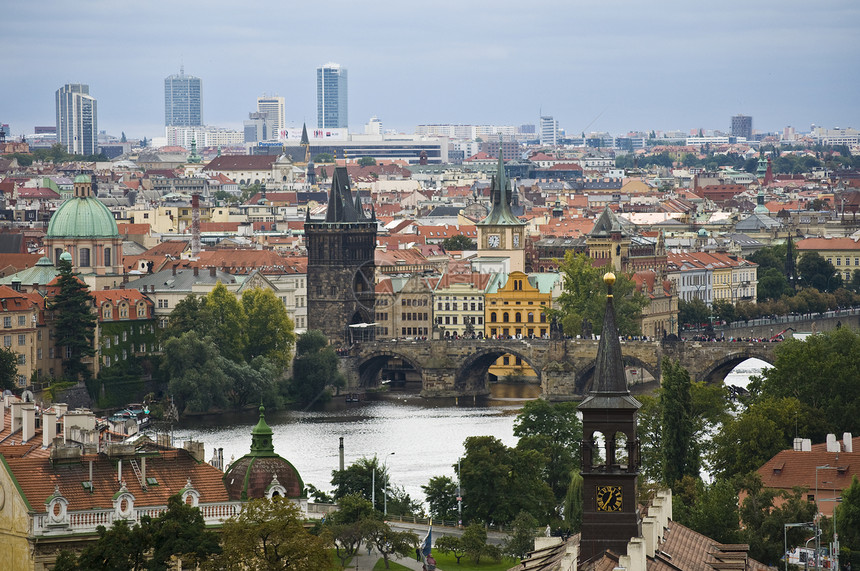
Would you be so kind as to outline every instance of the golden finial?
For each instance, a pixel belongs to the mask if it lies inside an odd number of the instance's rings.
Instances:
[[[606,272],[603,277],[603,280],[607,287],[608,288],[607,297],[613,297],[612,291],[612,287],[616,280],[615,274],[611,272]]]

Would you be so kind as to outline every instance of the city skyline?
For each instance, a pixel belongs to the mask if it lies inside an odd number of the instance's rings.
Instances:
[[[325,61],[336,61],[350,70],[349,129],[358,133],[375,114],[386,127],[410,133],[417,124],[445,123],[537,125],[540,115],[552,115],[568,133],[595,131],[729,129],[732,115],[751,115],[757,131],[778,131],[789,125],[806,132],[812,123],[829,127],[860,127],[860,79],[851,71],[860,55],[860,43],[855,39],[860,7],[849,0],[838,0],[821,7],[798,1],[749,3],[737,1],[699,6],[673,0],[624,6],[548,2],[536,6],[505,3],[482,6],[442,1],[431,10],[379,1],[374,9],[337,1],[322,25],[317,10],[308,4],[287,8],[267,1],[247,8],[216,1],[204,12],[155,1],[144,9],[96,0],[80,5],[49,1],[40,5],[13,4],[5,10],[8,31],[0,41],[9,57],[4,63],[5,90],[0,101],[0,122],[10,123],[14,136],[54,122],[53,94],[59,84],[85,82],[99,97],[99,128],[133,137],[164,136],[163,79],[182,65],[207,83],[203,122],[239,130],[260,93],[279,93],[287,99],[287,125],[316,124],[315,70]],[[283,15],[287,32],[273,37],[259,26]],[[260,55],[289,52],[285,59]]]

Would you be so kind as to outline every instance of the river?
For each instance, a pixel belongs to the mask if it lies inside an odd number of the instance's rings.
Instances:
[[[331,492],[331,474],[339,465],[339,438],[344,436],[345,462],[347,466],[359,458],[377,456],[388,468],[392,485],[403,487],[413,500],[425,501],[421,487],[433,476],[446,475],[456,479],[455,464],[464,451],[463,444],[466,437],[487,435],[496,437],[510,447],[517,443],[512,431],[514,419],[523,402],[539,397],[540,386],[523,384],[507,385],[499,383],[492,386],[490,398],[473,403],[471,398],[462,400],[457,404],[451,399],[424,399],[413,393],[393,393],[371,395],[371,399],[360,403],[344,403],[342,399],[333,401],[320,410],[266,412],[266,421],[273,430],[275,451],[295,466],[305,483]],[[186,420],[172,433],[177,443],[191,439],[204,442],[207,462],[212,456],[214,447],[223,447],[226,464],[249,452],[252,428],[258,422],[259,413],[252,412]]]

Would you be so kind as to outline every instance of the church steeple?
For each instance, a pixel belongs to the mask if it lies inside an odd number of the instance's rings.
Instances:
[[[252,430],[252,441],[250,453],[251,456],[274,456],[273,433],[271,429],[265,421],[264,412],[264,406],[261,404],[259,408],[260,416],[258,423]]]
[[[628,540],[641,534],[641,522],[638,510],[637,483],[639,468],[639,443],[636,431],[636,416],[641,404],[631,396],[627,387],[623,358],[617,328],[612,288],[616,279],[614,274],[608,273],[603,277],[608,289],[602,332],[599,343],[591,391],[578,407],[582,415],[583,431],[581,474],[583,478],[583,518],[580,545],[581,563],[609,549],[618,554],[625,554]]]

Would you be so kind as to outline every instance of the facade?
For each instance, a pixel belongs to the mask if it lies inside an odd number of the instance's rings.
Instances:
[[[590,257],[606,266],[611,271],[618,272],[625,271],[626,262],[629,258],[632,232],[627,229],[619,218],[607,206],[595,223],[593,228],[587,237],[588,252]]]
[[[642,311],[640,330],[642,334],[650,338],[659,339],[666,335],[677,334],[678,330],[678,297],[672,281],[668,279],[662,280],[657,273],[651,270],[634,273],[633,277],[637,290],[647,297],[649,302]]]
[[[556,146],[558,142],[558,122],[551,116],[540,116],[539,136],[540,144],[550,146]]]
[[[98,145],[97,104],[96,99],[89,95],[89,86],[85,84],[66,84],[56,92],[56,113],[57,139],[71,154],[91,155],[96,154]]]
[[[157,350],[156,325],[153,302],[137,289],[117,289],[115,290],[97,290],[90,293],[94,301],[94,308],[97,314],[97,328],[95,332],[96,348],[95,362],[99,365],[94,375],[102,368],[107,369],[131,358],[151,354]]]
[[[203,126],[201,108],[202,82],[200,78],[185,74],[182,66],[179,74],[171,75],[164,79],[165,93],[165,126]]]
[[[347,70],[336,63],[327,63],[317,69],[317,94],[318,128],[324,129],[329,128],[348,128],[348,93]]]
[[[549,338],[549,325],[544,310],[551,308],[552,296],[551,291],[541,291],[535,278],[519,271],[515,271],[506,276],[498,276],[496,282],[490,285],[485,298],[484,334],[489,337],[510,338]]]
[[[525,230],[526,224],[518,219],[511,210],[512,195],[510,182],[506,177],[503,161],[500,155],[497,160],[497,171],[492,179],[491,202],[491,209],[488,215],[477,224],[478,236],[478,251],[480,256],[505,257],[510,260],[509,271],[516,271],[523,272],[525,268]]]
[[[737,115],[731,117],[731,135],[734,137],[742,137],[748,140],[752,140],[752,117],[744,115]]]
[[[333,177],[325,220],[311,220],[309,212],[304,225],[308,256],[307,276],[308,328],[320,330],[332,341],[347,339],[348,326],[373,323],[375,310],[375,270],[374,253],[376,245],[377,225],[374,213],[367,217],[357,195],[353,196],[347,167],[336,167]]]
[[[199,125],[195,126],[182,126],[173,125],[165,127],[165,135],[168,145],[179,146],[189,150],[195,142],[198,148],[213,147],[222,147],[241,146],[244,141],[244,131],[238,131],[220,127]]]
[[[446,273],[437,282],[434,292],[433,302],[435,306],[433,314],[436,328],[442,337],[455,337],[473,334],[478,335],[483,335],[484,329],[484,296],[493,276],[489,274],[476,273],[466,274],[452,274]]]
[[[281,131],[286,127],[285,114],[285,101],[283,97],[277,96],[267,96],[263,95],[257,99],[257,113],[262,113],[266,122],[269,139],[275,140],[279,138]]]
[[[421,275],[385,278],[376,286],[376,309],[375,313],[376,331],[382,338],[395,338],[430,337],[433,325],[433,292],[431,283]]]
[[[816,252],[828,262],[832,264],[837,273],[842,277],[844,282],[848,282],[853,278],[853,273],[860,269],[860,243],[849,237],[843,238],[809,238],[798,241],[795,245],[798,258],[808,252]]]

